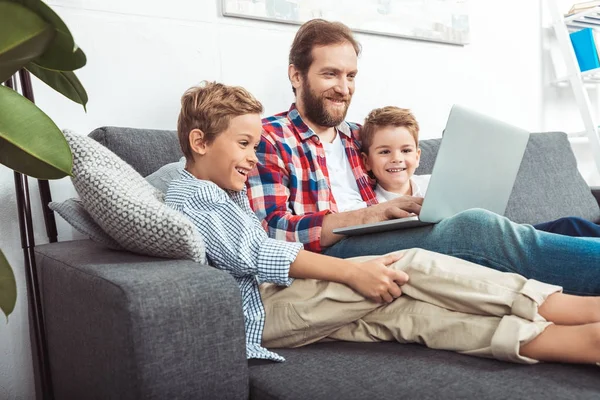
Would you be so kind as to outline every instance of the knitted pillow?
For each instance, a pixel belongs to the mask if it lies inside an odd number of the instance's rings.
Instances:
[[[165,205],[163,194],[149,183],[129,165],[104,146],[88,137],[65,131],[64,133],[73,154],[73,174],[72,181],[85,209],[98,225],[123,248],[138,253],[162,257],[194,260],[202,263],[206,262],[203,242],[197,230],[189,220],[179,213]]]
[[[62,202],[50,202],[49,208],[58,213],[63,219],[80,232],[94,241],[104,245],[109,248],[117,250],[123,250],[123,247],[121,246],[113,239],[102,230],[85,209],[79,199],[72,198]]]

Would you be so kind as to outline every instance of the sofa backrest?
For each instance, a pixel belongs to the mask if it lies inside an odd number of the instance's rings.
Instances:
[[[178,160],[183,156],[179,143],[176,131],[143,129],[116,127],[100,127],[91,132],[89,136],[108,148],[128,163],[143,176],[146,177],[164,165]]]
[[[515,222],[531,224],[553,220],[565,216],[578,216],[595,222],[600,220],[600,209],[588,186],[577,169],[577,163],[566,134],[561,132],[545,132],[543,133],[532,133],[507,207],[506,216]],[[143,176],[147,176],[164,165],[179,160],[182,155],[175,131],[157,130],[111,127],[102,127],[93,131],[90,136],[110,149],[130,164]],[[422,150],[420,166],[415,173],[419,174],[430,174],[442,139],[421,140],[420,145]],[[503,173],[500,168],[497,173]]]

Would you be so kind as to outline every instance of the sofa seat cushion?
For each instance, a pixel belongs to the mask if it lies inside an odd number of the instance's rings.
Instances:
[[[415,344],[330,342],[311,345],[296,349],[276,349],[286,359],[286,363],[273,363],[257,360],[250,360],[250,399],[300,400],[367,399],[486,399],[566,399],[591,400],[600,398],[600,369],[595,366],[552,364],[523,365],[473,357],[446,351],[434,350]]]

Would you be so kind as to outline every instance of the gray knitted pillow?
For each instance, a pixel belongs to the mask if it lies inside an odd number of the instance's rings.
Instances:
[[[123,250],[123,247],[121,246],[113,239],[102,230],[85,209],[79,199],[72,198],[61,202],[49,202],[49,208],[58,213],[63,219],[80,232],[94,241],[104,245],[109,248],[117,250]]]
[[[129,165],[105,147],[88,137],[65,131],[64,133],[73,153],[73,174],[72,181],[84,207],[98,225],[123,248],[138,253],[170,258],[190,259],[202,263],[206,262],[203,241],[193,224],[181,214],[165,205],[163,194],[149,183]]]

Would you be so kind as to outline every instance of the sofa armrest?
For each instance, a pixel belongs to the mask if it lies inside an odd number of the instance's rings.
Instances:
[[[599,205],[600,205],[600,186],[594,186],[590,187],[592,193]]]
[[[248,367],[245,351],[244,321],[239,288],[234,279],[225,272],[187,260],[162,259],[106,249],[88,240],[48,244],[36,248],[52,377],[56,399],[194,399],[201,398],[242,399],[248,396]]]

